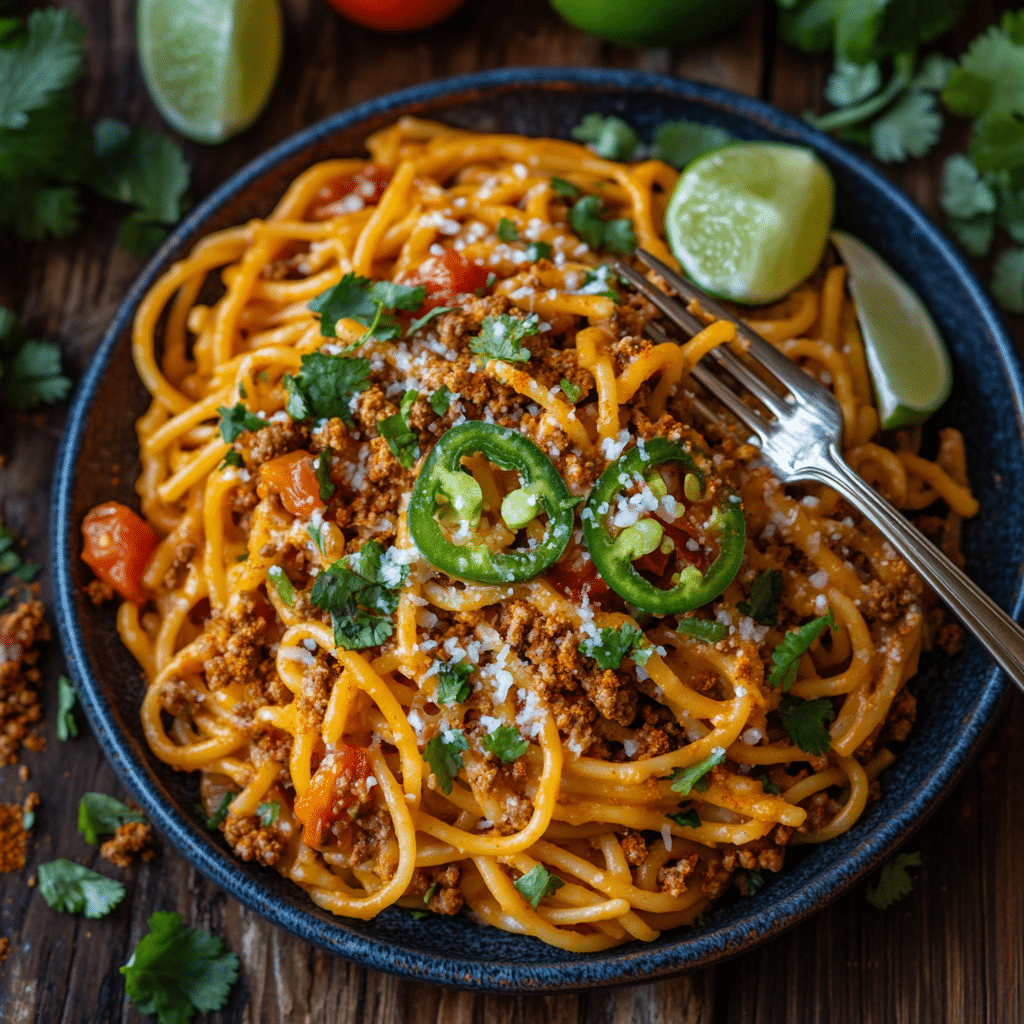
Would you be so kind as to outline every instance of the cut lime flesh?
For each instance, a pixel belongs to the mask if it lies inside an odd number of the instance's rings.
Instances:
[[[818,266],[826,244],[834,207],[834,186],[831,174],[811,150],[782,143],[746,142],[725,146],[696,158],[681,174],[666,213],[666,230],[671,249],[691,281],[713,294],[745,304],[767,304],[784,297]]]
[[[886,430],[922,423],[946,401],[952,388],[952,365],[946,346],[935,324],[917,293],[876,253],[857,238],[842,231],[833,231],[831,238],[847,268],[850,291],[856,304],[881,425]]]
[[[278,0],[141,0],[138,9],[138,45],[140,62],[147,88],[161,114],[175,130],[195,141],[211,144],[221,142],[253,123],[272,92],[282,52],[282,20]]]

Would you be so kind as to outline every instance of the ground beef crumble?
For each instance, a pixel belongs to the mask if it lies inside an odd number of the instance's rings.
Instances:
[[[0,619],[0,765],[16,764],[21,746],[34,751],[45,749],[45,739],[29,727],[41,719],[42,713],[37,691],[41,676],[36,666],[39,655],[36,644],[50,639],[50,629],[45,620],[45,609],[40,601],[30,600],[21,604],[11,613]]]
[[[247,861],[255,860],[265,866],[275,866],[286,848],[285,840],[276,824],[263,827],[256,815],[238,816],[229,813],[224,823],[223,832],[227,842],[241,859]]]
[[[138,822],[126,822],[117,828],[112,838],[104,842],[100,848],[100,855],[121,868],[129,868],[136,854],[144,861],[152,860],[156,853],[151,846],[153,836],[151,827],[148,823]]]

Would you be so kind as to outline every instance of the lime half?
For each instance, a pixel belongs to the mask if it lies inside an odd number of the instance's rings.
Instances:
[[[682,171],[666,212],[666,231],[672,251],[693,283],[718,296],[748,304],[772,303],[787,294],[816,268],[824,251],[833,215],[834,185],[830,172],[809,149],[780,143],[744,142],[721,147],[697,158]]]
[[[280,61],[282,48],[282,20],[278,0],[140,0],[137,15],[139,57],[146,85],[155,104],[171,126],[189,139],[205,143],[218,143],[251,125],[270,96]]]
[[[881,426],[885,429],[899,428],[923,422],[945,402],[952,388],[952,368],[949,354],[936,326],[916,292],[872,249],[846,232],[834,231],[831,237],[848,271],[850,290],[856,304],[878,408]]]

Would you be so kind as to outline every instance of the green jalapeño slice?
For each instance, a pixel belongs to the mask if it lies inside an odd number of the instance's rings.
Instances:
[[[455,426],[444,434],[424,461],[413,489],[406,515],[409,530],[422,555],[434,566],[456,578],[491,584],[500,584],[532,579],[554,563],[563,553],[573,533],[575,499],[542,449],[518,432],[494,424],[474,421]],[[495,551],[480,543],[453,544],[436,521],[439,511],[474,526],[479,520],[484,500],[479,484],[462,466],[463,457],[480,454],[502,469],[518,472],[523,485],[504,497],[500,512],[505,525],[515,533],[542,514],[548,515],[544,537],[532,548]]]
[[[640,443],[607,468],[593,489],[581,516],[586,543],[600,576],[620,596],[635,607],[658,615],[680,613],[701,607],[719,595],[735,577],[743,559],[745,544],[745,524],[741,498],[708,474],[685,447],[663,438],[654,438]],[[669,506],[683,515],[691,508],[708,511],[697,516],[705,542],[691,538],[684,546],[673,542],[659,518],[639,517],[622,492],[635,489],[640,484],[659,502],[659,509]],[[634,563],[658,551],[674,551],[678,571],[671,574],[668,590],[646,579]],[[664,479],[657,471],[658,466],[676,465],[684,501],[669,495]],[[718,554],[704,572],[694,563],[699,555],[707,556],[708,540],[718,540]],[[630,523],[613,534],[616,518]],[[649,502],[640,505],[644,512],[651,511]]]

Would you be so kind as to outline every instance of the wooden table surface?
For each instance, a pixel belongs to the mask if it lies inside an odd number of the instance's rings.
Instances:
[[[109,1024],[141,1020],[124,994],[118,967],[126,962],[154,909],[179,911],[187,922],[219,934],[241,959],[241,977],[225,1010],[195,1020],[276,1024],[392,1022],[612,1024],[765,1023],[1019,1022],[1024,1019],[1024,878],[1018,853],[1024,831],[1024,788],[1013,783],[1024,731],[1024,701],[1014,692],[976,761],[944,805],[908,845],[924,858],[913,895],[879,913],[866,902],[863,884],[791,932],[725,964],[668,981],[611,991],[547,997],[483,996],[409,983],[348,964],[276,929],[219,891],[164,842],[157,860],[122,871],[102,860],[96,867],[124,881],[129,894],[115,912],[98,922],[52,912],[27,882],[39,863],[63,856],[89,863],[97,854],[76,832],[76,806],[82,791],[95,790],[126,797],[87,729],[75,740],[61,744],[55,736],[56,678],[62,665],[56,642],[44,660],[47,752],[21,755],[31,774],[25,784],[14,767],[0,768],[0,802],[15,802],[34,789],[43,797],[24,872],[0,877],[0,935],[11,939],[11,954],[0,970],[0,1020],[13,1024]],[[631,50],[605,45],[564,25],[541,0],[469,0],[462,12],[438,29],[387,37],[350,26],[319,0],[285,0],[287,50],[272,104],[253,128],[219,148],[184,145],[193,167],[193,194],[200,199],[263,149],[329,114],[392,90],[451,75],[511,65],[606,66],[670,73],[761,97],[796,115],[819,104],[829,65],[776,42],[773,2],[758,3],[740,27],[721,39],[683,50]],[[0,302],[18,309],[32,334],[60,339],[71,375],[79,377],[141,264],[116,247],[117,210],[96,200],[79,235],[63,243],[0,246]],[[166,131],[143,89],[135,56],[132,0],[68,2],[87,26],[89,47],[81,110],[91,121],[108,115]],[[29,540],[28,556],[46,563],[46,513],[52,468],[66,405],[29,418],[0,418],[0,516]],[[942,160],[959,140],[950,137],[933,157],[885,172],[935,217]],[[954,55],[1007,4],[972,0],[970,14],[944,48]],[[1024,347],[1024,325],[1010,324],[1019,348]]]

